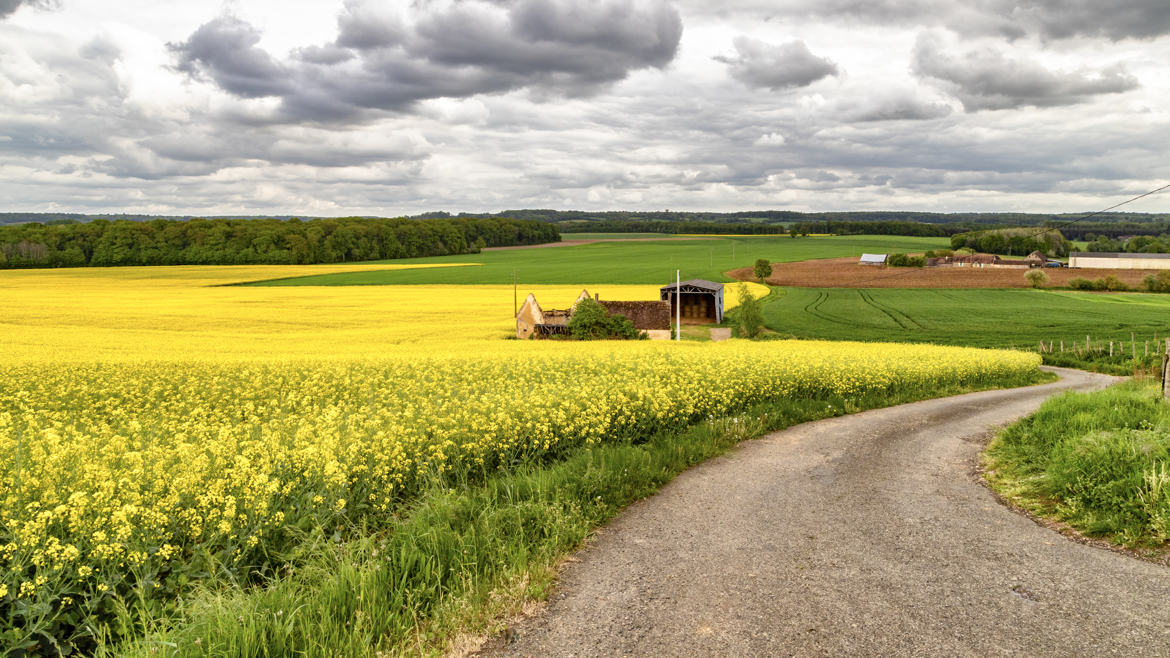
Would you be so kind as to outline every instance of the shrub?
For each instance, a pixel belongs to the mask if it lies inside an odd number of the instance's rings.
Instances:
[[[1077,277],[1069,280],[1069,286],[1074,289],[1079,290],[1089,290],[1087,291],[1095,290],[1094,282],[1088,279],[1081,277]]]
[[[739,332],[742,337],[753,338],[759,336],[763,329],[764,325],[762,313],[762,305],[759,299],[755,298],[749,288],[741,282],[737,289],[739,304],[736,310],[736,316]]]
[[[893,267],[925,267],[925,258],[921,256],[910,256],[906,254],[896,253],[890,255],[887,260],[887,265]]]
[[[1170,292],[1170,270],[1164,270],[1152,275],[1147,275],[1143,280],[1143,287],[1150,292]]]
[[[756,259],[753,270],[753,274],[758,281],[762,283],[772,272],[772,267],[770,262],[767,258]]]
[[[1043,270],[1037,269],[1032,269],[1025,273],[1025,278],[1033,288],[1042,288],[1050,282],[1050,278]]]
[[[626,316],[618,314],[611,316],[599,302],[586,298],[579,302],[568,324],[569,333],[575,340],[626,339],[635,339],[643,336]]]
[[[1108,275],[1101,281],[1105,289],[1111,291],[1126,291],[1131,290],[1129,286],[1114,275]]]
[[[926,258],[936,258],[937,256],[936,252],[933,250],[927,250],[924,254],[925,259]]]

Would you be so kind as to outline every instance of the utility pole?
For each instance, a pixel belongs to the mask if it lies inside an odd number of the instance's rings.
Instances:
[[[680,270],[676,270],[676,286],[675,295],[676,317],[676,342],[681,341],[681,283]]]
[[[514,317],[518,317],[518,301],[517,278],[517,271],[514,267],[513,273],[514,283]]]

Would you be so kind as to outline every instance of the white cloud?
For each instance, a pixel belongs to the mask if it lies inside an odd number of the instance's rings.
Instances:
[[[757,146],[780,146],[785,145],[786,141],[783,135],[779,133],[772,132],[760,136],[753,144]]]

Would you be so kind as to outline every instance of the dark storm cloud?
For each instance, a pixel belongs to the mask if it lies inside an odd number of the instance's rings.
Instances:
[[[1045,38],[1062,39],[1084,36],[1105,37],[1114,40],[1129,38],[1152,38],[1170,33],[1170,4],[1163,0],[1114,0],[1107,2],[1099,0],[1034,0],[1026,2],[997,1],[987,3],[990,10],[1005,16]]]
[[[339,18],[339,35],[333,44],[298,49],[284,62],[257,47],[260,32],[237,18],[223,17],[201,26],[185,43],[172,45],[179,71],[214,81],[221,89],[242,98],[281,97],[282,113],[273,120],[343,121],[358,118],[367,110],[404,111],[418,101],[437,98],[457,98],[529,88],[579,96],[594,92],[598,87],[624,79],[632,70],[666,66],[676,55],[682,29],[681,18],[671,6],[658,0],[522,0],[503,4],[469,0],[439,9],[420,4],[410,25],[398,17],[372,11],[363,4],[349,3]]]
[[[265,51],[257,47],[261,34],[249,24],[233,17],[225,16],[213,20],[199,27],[185,42],[167,44],[177,58],[176,69],[195,77],[207,75],[221,88],[237,96],[252,98],[283,95],[291,90],[288,72]]]
[[[1034,62],[1010,58],[995,50],[985,49],[954,55],[943,52],[938,41],[928,35],[919,39],[914,51],[913,68],[919,76],[935,80],[958,99],[968,111],[1005,109],[1029,106],[1044,107],[1070,105],[1085,102],[1098,95],[1120,93],[1137,88],[1140,84],[1121,64],[1113,65],[1095,72],[1080,71],[1070,72],[1052,70]]]
[[[736,57],[719,56],[714,59],[727,64],[732,77],[750,87],[778,90],[807,86],[823,78],[838,74],[838,66],[828,59],[815,56],[802,40],[779,45],[774,45],[745,37],[737,37],[734,42],[737,53]]]
[[[735,3],[712,3],[705,0],[683,0],[695,12],[720,16],[748,14],[768,19],[807,20],[827,19],[848,21],[866,25],[874,24],[931,27],[945,27],[963,35],[996,35],[1014,38],[1036,36],[1046,39],[1068,39],[1080,37],[1102,37],[1114,40],[1129,38],[1146,39],[1170,34],[1170,4],[1162,0],[934,0],[797,0],[779,3],[768,0],[745,0]]]
[[[0,0],[0,20],[12,14],[22,6],[26,6],[42,8],[48,8],[56,6],[56,0]]]

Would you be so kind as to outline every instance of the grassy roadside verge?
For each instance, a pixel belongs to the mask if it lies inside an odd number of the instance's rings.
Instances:
[[[767,401],[732,417],[706,420],[681,432],[665,432],[633,441],[571,450],[555,462],[523,464],[482,481],[432,488],[386,529],[352,532],[354,538],[308,537],[300,554],[278,577],[258,587],[209,586],[185,601],[176,616],[154,619],[129,634],[139,638],[108,650],[113,655],[343,656],[440,654],[460,635],[499,631],[500,620],[520,609],[525,602],[546,597],[555,574],[555,565],[593,530],[629,504],[652,493],[687,468],[726,451],[739,442],[792,424],[873,408],[974,390],[970,387],[953,386],[939,390],[890,391],[847,400],[839,398]],[[1000,386],[1024,385],[1045,379],[1037,372],[1031,379],[995,382]]]
[[[1079,354],[1071,352],[1041,353],[1044,365],[1071,368],[1121,376],[1144,376],[1148,374],[1156,374],[1159,370],[1162,358],[1160,354],[1133,357],[1119,353],[1114,357],[1105,353],[1095,354]]]
[[[1032,514],[1066,523],[1077,531],[1145,554],[1160,553],[1170,536],[1170,405],[1161,400],[1158,382],[1135,380],[1092,393],[1069,393],[1047,400],[1037,412],[1000,433],[989,445],[983,457],[986,479],[995,491]]]

